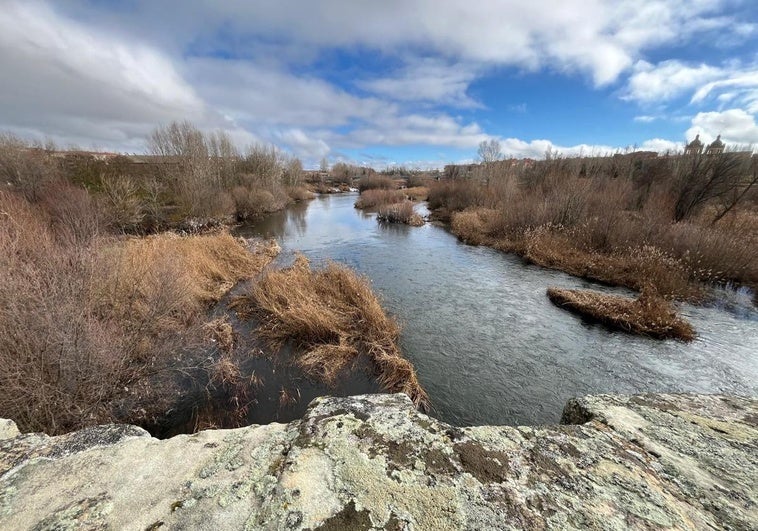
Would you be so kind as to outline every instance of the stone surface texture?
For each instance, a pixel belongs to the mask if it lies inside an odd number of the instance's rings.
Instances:
[[[320,529],[324,530],[563,529],[758,529],[758,399],[722,396],[654,394],[629,396],[601,395],[572,400],[567,404],[562,425],[523,427],[491,426],[455,428],[417,412],[405,395],[377,395],[316,399],[301,421],[199,433],[160,441],[134,426],[98,426],[60,437],[19,433],[12,421],[0,420],[0,529]]]

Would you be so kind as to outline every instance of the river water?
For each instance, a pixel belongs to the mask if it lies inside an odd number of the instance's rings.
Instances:
[[[455,425],[499,424],[528,425],[558,422],[565,401],[572,396],[603,393],[680,392],[758,394],[758,313],[750,302],[750,294],[725,293],[726,300],[718,308],[683,306],[680,311],[694,326],[699,336],[691,343],[655,340],[613,332],[553,306],[545,295],[547,287],[588,288],[617,293],[626,292],[525,263],[520,258],[487,248],[466,246],[445,229],[428,223],[422,227],[379,224],[373,215],[353,208],[357,194],[320,196],[238,230],[244,236],[276,237],[283,249],[278,263],[287,265],[300,250],[316,264],[330,259],[349,265],[370,278],[386,309],[402,323],[401,345],[404,355],[413,363],[433,405],[432,415]]]

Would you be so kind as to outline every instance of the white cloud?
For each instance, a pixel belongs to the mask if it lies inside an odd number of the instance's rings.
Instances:
[[[526,3],[521,0],[471,0],[462,4],[459,0],[387,0],[383,2],[346,2],[342,0],[280,0],[276,2],[212,2],[208,0],[133,0],[135,7],[133,11],[140,33],[158,41],[165,41],[167,13],[171,15],[171,33],[193,43],[213,41],[220,28],[239,55],[250,56],[250,41],[260,36],[266,43],[283,41],[293,44],[286,47],[288,57],[313,54],[313,49],[362,46],[384,53],[410,57],[441,56],[452,62],[514,66],[532,69],[547,66],[563,71],[576,71],[588,74],[597,85],[609,84],[638,59],[644,50],[670,42],[681,42],[694,35],[717,30],[738,23],[732,17],[720,15],[724,2],[720,0],[619,0],[612,2],[597,0],[536,0]],[[92,6],[78,10],[94,18]],[[106,15],[97,20],[106,24],[113,23]]]
[[[654,65],[645,61],[639,61],[635,64],[633,73],[629,78],[625,92],[622,98],[643,103],[661,103],[672,99],[696,88],[723,75],[721,68],[700,64],[696,66],[691,66],[676,60],[669,60]]]
[[[450,64],[436,59],[426,58],[408,63],[393,76],[359,81],[357,85],[361,88],[372,93],[398,101],[427,102],[439,105],[450,105],[461,108],[474,108],[483,106],[467,95],[469,84],[477,77],[479,68],[464,64]]]
[[[294,153],[305,160],[312,161],[317,161],[329,154],[331,150],[330,146],[322,139],[313,136],[298,128],[283,130],[275,135],[279,143],[285,144]]]
[[[758,68],[743,69],[736,69],[727,72],[719,79],[703,85],[693,94],[691,103],[702,103],[710,96],[716,95],[716,99],[722,102],[738,103],[746,108],[748,112],[758,113]]]
[[[677,60],[667,60],[654,65],[641,60],[635,65],[633,74],[629,78],[622,99],[637,101],[643,105],[652,104],[663,104],[678,97],[690,95],[690,104],[701,105],[714,101],[722,109],[725,105],[742,107],[751,113],[758,113],[758,68],[754,65],[744,65],[733,61],[720,66],[715,66],[706,64],[690,65]]]
[[[193,79],[199,93],[212,105],[237,120],[255,124],[313,127],[340,126],[345,125],[356,119],[367,119],[375,115],[395,111],[396,107],[391,103],[374,98],[358,98],[318,78],[298,76],[277,67],[265,66],[243,61],[205,58],[189,60],[186,65],[188,76]]]
[[[390,146],[413,145],[427,145],[469,149],[475,148],[480,142],[489,138],[476,123],[463,123],[449,115],[443,114],[428,116],[417,114],[404,115],[396,114],[384,114],[376,117],[373,121],[350,132],[349,136],[343,140],[345,148],[354,142],[356,146],[365,145],[381,145]]]
[[[731,109],[721,112],[700,112],[692,120],[692,125],[687,132],[687,138],[694,138],[695,134],[700,134],[703,141],[707,143],[715,139],[717,135],[721,135],[724,142],[728,145],[758,145],[758,126],[755,116],[741,109]]]
[[[491,136],[474,119],[458,117],[440,106],[469,109],[481,106],[470,94],[471,84],[481,76],[503,66],[531,70],[543,68],[587,76],[597,85],[612,83],[633,64],[639,85],[630,82],[629,98],[646,102],[694,90],[696,102],[717,98],[721,105],[742,106],[751,111],[757,100],[751,71],[671,62],[654,65],[638,61],[647,49],[735,24],[731,18],[718,15],[722,0],[548,0],[525,3],[519,0],[390,0],[379,2],[281,0],[277,2],[213,2],[209,0],[130,0],[129,9],[87,0],[46,1],[0,0],[0,126],[29,134],[49,135],[62,141],[134,151],[142,149],[144,136],[157,124],[186,118],[205,129],[224,128],[237,142],[264,141],[283,143],[299,156],[316,159],[335,150],[375,145],[389,146],[420,145],[470,150]],[[359,95],[308,72],[314,60],[344,48],[375,54],[392,64],[402,58],[402,67],[370,78],[361,70],[354,82],[371,96]],[[525,140],[504,138],[504,148],[516,155],[541,157],[548,147],[567,154],[608,148],[604,146],[554,146],[547,140]]]
[[[637,147],[638,150],[643,151],[654,151],[659,153],[674,152],[681,151],[684,147],[683,143],[658,138],[654,138],[645,141]]]
[[[177,72],[170,59],[149,47],[117,41],[74,22],[61,18],[45,5],[34,2],[9,2],[0,11],[0,68],[3,78],[0,88],[0,126],[40,132],[59,138],[99,140],[125,146],[136,146],[155,123],[179,117],[210,121],[214,119],[202,101]]]

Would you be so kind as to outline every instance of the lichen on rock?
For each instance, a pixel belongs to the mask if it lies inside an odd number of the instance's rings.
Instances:
[[[417,412],[405,394],[316,399],[301,420],[288,423],[204,432],[157,441],[138,428],[126,426],[101,426],[60,437],[18,433],[10,421],[0,421],[0,529],[64,528],[207,529],[638,529],[753,529],[758,521],[755,501],[758,497],[758,399],[694,395],[601,395],[574,399],[567,404],[562,425],[531,427],[486,426],[457,428]]]

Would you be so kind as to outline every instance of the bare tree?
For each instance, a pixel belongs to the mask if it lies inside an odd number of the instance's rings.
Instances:
[[[320,172],[325,173],[329,172],[329,164],[328,159],[325,157],[321,159],[320,166]]]
[[[283,170],[282,180],[285,185],[294,187],[298,186],[302,183],[303,173],[303,166],[301,161],[296,157],[293,156],[287,157],[282,162],[284,167]]]
[[[480,160],[485,163],[494,162],[502,158],[500,142],[495,139],[489,139],[491,140],[482,141],[478,147],[477,153]]]
[[[148,150],[151,154],[166,157],[170,156],[174,157],[207,158],[209,154],[207,144],[203,134],[198,128],[188,121],[174,122],[168,125],[156,128],[148,138]]]
[[[712,155],[695,154],[684,156],[675,171],[674,192],[676,199],[674,217],[675,221],[684,220],[700,210],[705,204],[713,204],[715,208],[714,223],[733,209],[758,182],[758,177],[752,157],[748,154],[736,152],[726,152]]]
[[[356,169],[347,164],[343,162],[339,162],[334,164],[331,171],[331,175],[334,182],[341,183],[347,183],[349,184],[352,180],[352,176],[355,170]]]

